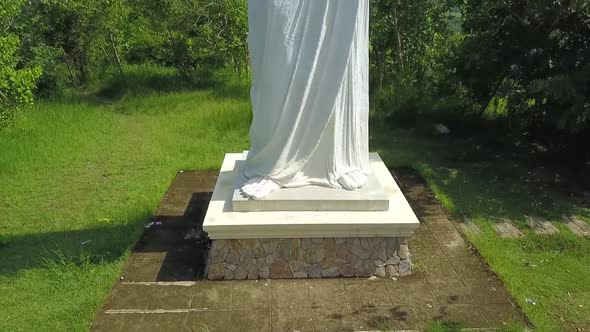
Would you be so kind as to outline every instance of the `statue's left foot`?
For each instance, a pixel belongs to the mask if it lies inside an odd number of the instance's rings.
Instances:
[[[280,186],[272,180],[267,178],[259,177],[254,177],[246,182],[241,189],[242,194],[249,198],[257,200],[262,199],[266,197],[276,190],[280,189]]]
[[[347,190],[356,190],[362,188],[366,183],[368,178],[366,174],[359,170],[350,172],[343,175],[338,181],[343,188]]]

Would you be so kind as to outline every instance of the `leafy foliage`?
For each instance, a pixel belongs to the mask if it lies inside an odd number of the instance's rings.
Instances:
[[[1,0],[0,3],[0,128],[4,127],[12,121],[15,113],[18,109],[33,102],[33,91],[36,79],[40,76],[42,70],[38,67],[30,68],[18,68],[19,59],[17,53],[20,46],[20,41],[17,36],[8,32],[14,22],[14,18],[18,13],[20,9],[20,2],[12,0]]]
[[[483,109],[496,97],[506,98],[507,103],[506,109],[523,122],[524,127],[538,127],[575,133],[587,130],[590,125],[590,5],[584,1],[496,1],[470,0],[466,2],[464,28],[467,34],[458,54],[457,71],[462,81],[470,90]]]

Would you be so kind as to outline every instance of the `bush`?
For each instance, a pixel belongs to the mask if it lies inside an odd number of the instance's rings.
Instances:
[[[4,37],[0,37],[0,129],[11,123],[17,110],[25,106],[33,103],[33,91],[36,81],[41,74],[41,70],[39,67],[31,68],[17,69],[18,59],[15,55],[19,47],[19,39],[13,35],[9,35]]]

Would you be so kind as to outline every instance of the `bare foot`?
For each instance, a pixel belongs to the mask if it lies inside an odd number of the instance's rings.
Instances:
[[[358,170],[348,173],[344,174],[338,181],[343,188],[347,190],[356,190],[362,188],[366,184],[368,176],[362,172]]]
[[[254,177],[246,182],[241,189],[241,193],[247,197],[252,199],[259,200],[269,195],[276,190],[281,189],[279,185],[270,179],[261,177]]]

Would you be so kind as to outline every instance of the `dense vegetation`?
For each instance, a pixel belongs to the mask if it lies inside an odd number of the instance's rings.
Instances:
[[[583,162],[587,156],[576,142],[590,137],[590,5],[584,0],[551,1],[427,0],[414,1],[373,0],[371,28],[371,74],[375,108],[398,118],[424,114],[424,118],[445,119],[453,123],[468,121],[473,127],[483,123],[495,123],[515,134],[527,133],[532,139],[575,153]],[[247,5],[245,0],[150,0],[144,1],[116,0],[0,0],[0,102],[0,122],[5,126],[14,112],[32,101],[32,89],[39,96],[53,96],[69,89],[95,90],[107,80],[115,78],[124,83],[128,65],[152,65],[176,68],[180,80],[190,81],[193,73],[227,66],[240,75],[248,75],[247,28]]]
[[[0,330],[87,330],[125,262],[128,251],[179,169],[218,169],[224,152],[248,149],[247,131],[250,117],[247,88],[249,75],[246,0],[0,0],[0,128],[0,202]],[[540,331],[554,331],[574,327],[587,328],[590,315],[589,241],[576,236],[563,225],[561,214],[575,214],[590,220],[586,188],[580,188],[587,173],[532,158],[537,150],[565,152],[576,161],[588,162],[590,75],[590,9],[587,1],[373,0],[371,25],[372,145],[392,167],[412,166],[425,177],[441,202],[456,216],[465,215],[481,228],[481,234],[466,234]],[[526,227],[525,215],[547,218],[561,230],[559,235],[543,238]],[[499,239],[492,226],[500,218],[510,218],[526,235],[519,240]],[[432,124],[445,123],[453,135],[432,137]],[[537,306],[526,303],[527,297],[538,301]]]

